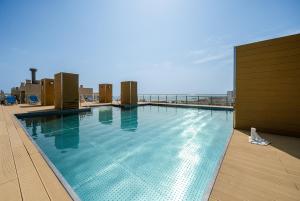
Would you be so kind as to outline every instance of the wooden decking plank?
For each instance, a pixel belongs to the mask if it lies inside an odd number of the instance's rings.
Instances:
[[[276,174],[271,173],[273,172],[260,171],[256,169],[251,168],[244,166],[242,167],[241,165],[230,163],[224,163],[221,172],[228,175],[235,176],[248,175],[254,177],[258,177],[263,180],[269,181],[273,183],[291,188],[295,188],[294,182],[290,179],[286,173]],[[237,171],[232,171],[232,170],[236,170]]]
[[[23,199],[26,200],[32,201],[37,200],[49,200],[49,198],[45,188],[41,180],[37,171],[28,154],[28,153],[23,145],[18,147],[13,147],[13,153],[20,185]]]
[[[0,135],[0,184],[2,184],[10,180],[18,178],[17,177],[14,161],[10,145],[9,136],[7,135]]]
[[[0,136],[3,135],[7,135],[7,132],[6,125],[5,121],[1,121],[0,119]]]
[[[235,187],[236,186],[231,187],[232,184],[227,185],[221,188],[218,187],[223,185],[219,179],[216,183],[214,188],[212,192],[210,197],[214,197],[216,199],[220,201],[224,200],[229,201],[245,201],[244,196],[238,195],[240,194],[232,193],[232,188],[234,191]],[[220,176],[222,176],[221,174]]]
[[[36,170],[32,170],[24,173],[18,174],[20,184],[22,195],[24,201],[50,201],[50,199],[42,183]]]
[[[224,161],[224,165],[227,164],[234,166],[238,165],[239,168],[240,166],[240,171],[247,171],[258,172],[275,175],[278,176],[286,176],[287,174],[284,168],[279,169],[277,168],[273,168],[270,164],[269,168],[268,165],[263,165],[259,163],[261,162],[255,161],[248,161],[248,160],[244,158],[234,157],[228,157],[225,159],[229,159]],[[265,163],[263,162],[262,162],[263,164]]]
[[[30,154],[39,153],[38,149],[35,146],[31,141],[25,132],[18,124],[15,119],[15,121],[14,122],[18,133],[19,135],[19,136],[23,142],[23,144],[24,144],[26,148],[28,153]]]
[[[266,178],[261,176],[261,173],[253,173],[253,171],[245,172],[241,172],[237,169],[235,169],[234,176],[236,178],[244,178],[239,181],[239,183],[244,185],[245,186],[250,186],[255,185],[257,189],[262,189],[262,193],[266,193],[265,194],[269,193],[270,195],[275,194],[279,194],[284,196],[293,198],[300,197],[300,192],[296,191],[298,190],[290,179],[288,183],[287,182],[277,182],[272,179],[269,178],[272,177],[271,173],[267,179]],[[223,172],[223,177],[232,177],[232,175],[226,173],[230,171],[229,169],[225,172]]]
[[[220,179],[220,184],[222,184],[222,189],[223,189],[236,195],[242,197],[246,200],[281,200],[298,201],[300,196],[299,191],[285,188],[274,183],[262,180],[258,178],[245,175],[242,176],[238,175],[235,176],[236,181],[232,182],[232,177],[223,173]]]
[[[12,149],[16,147],[24,146],[23,145],[23,143],[18,134],[16,130],[13,126],[9,126],[7,129],[9,134],[10,141]]]
[[[22,199],[19,187],[18,180],[16,179],[12,180],[11,180],[5,183],[0,185],[0,200],[7,201],[21,201]]]
[[[32,154],[31,157],[34,162],[39,173],[44,184],[51,199],[51,200],[64,201],[68,201],[72,200],[62,185],[54,174],[49,168],[47,164],[40,154],[38,153],[34,153],[36,154]]]
[[[10,140],[12,152],[16,167],[16,170],[23,199],[26,200],[33,201],[50,200],[41,180],[34,165],[31,160],[28,153],[25,148],[21,139],[13,122],[10,110],[14,108],[10,108],[6,110],[5,117],[7,123],[7,127],[8,133]]]
[[[4,115],[3,106],[0,106],[0,121],[5,121]]]
[[[245,200],[256,200],[260,201],[271,200],[282,200],[299,201],[300,195],[298,184],[300,182],[298,177],[288,171],[294,171],[293,173],[298,174],[299,158],[292,156],[291,153],[295,154],[295,150],[292,151],[284,148],[280,149],[272,144],[268,146],[259,146],[248,143],[248,135],[240,131],[235,130],[231,140],[211,194],[211,196],[220,201]],[[300,140],[283,136],[284,140],[280,146],[289,146],[290,144],[294,144],[293,146],[298,148],[296,152],[299,150]],[[275,141],[281,139],[281,136],[269,135],[265,134],[266,138]]]
[[[280,152],[279,154],[278,152],[278,156],[281,162],[288,173],[293,174],[299,176],[300,176],[300,162],[299,157],[300,159],[300,154],[299,154],[297,154],[299,158],[295,157],[297,156],[292,156],[288,155],[285,153]],[[298,146],[297,150],[300,153],[300,149]],[[300,140],[299,143],[300,145]]]
[[[208,200],[211,201],[219,201],[217,199],[212,196],[210,196]]]

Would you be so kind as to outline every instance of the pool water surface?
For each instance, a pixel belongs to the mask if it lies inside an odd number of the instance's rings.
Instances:
[[[233,130],[232,111],[195,109],[158,106],[140,106],[136,108],[126,109],[110,106],[101,106],[103,107],[92,108],[91,112],[82,112],[77,114],[53,115],[25,118],[20,119],[27,132],[77,194],[82,201],[102,200],[149,200],[153,201],[164,200],[203,200],[207,199],[226,148]]]

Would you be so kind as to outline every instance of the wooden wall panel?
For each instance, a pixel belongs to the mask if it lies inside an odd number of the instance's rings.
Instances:
[[[112,101],[112,84],[99,84],[99,103],[111,103]]]
[[[54,105],[54,79],[48,79],[46,78],[41,80],[41,103],[43,106]]]
[[[250,129],[250,127],[255,127],[260,131],[300,137],[300,34],[295,35],[239,46],[235,48],[235,66],[236,64],[235,74],[236,97],[235,104],[235,128],[240,129]]]
[[[121,104],[129,104],[130,102],[130,95],[129,97],[130,91],[130,86],[129,82],[121,82]]]
[[[137,99],[138,101],[137,94],[137,82],[133,81],[123,81],[125,82],[121,82],[121,105],[137,105]]]
[[[79,78],[78,74],[66,73],[59,73],[55,75],[55,108],[58,109],[75,109],[79,108],[79,92],[78,88],[79,82]]]
[[[62,93],[61,76],[63,74],[59,73],[57,74],[55,74],[54,79],[54,104],[56,109],[61,109],[62,107],[62,95],[61,97]]]
[[[137,87],[137,82],[131,82],[131,104],[137,104],[138,100]]]

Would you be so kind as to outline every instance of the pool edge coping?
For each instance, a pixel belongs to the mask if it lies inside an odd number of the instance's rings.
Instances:
[[[28,118],[42,116],[53,115],[70,114],[78,113],[83,112],[90,112],[91,110],[90,106],[89,108],[70,109],[68,110],[46,110],[32,111],[21,113],[17,113],[13,115],[18,119],[21,118]]]

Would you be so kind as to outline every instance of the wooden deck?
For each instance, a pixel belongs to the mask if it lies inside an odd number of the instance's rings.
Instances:
[[[262,134],[263,137],[271,141],[271,145],[267,146],[261,146],[248,143],[248,134],[250,133],[235,130],[226,153],[210,197],[210,201],[253,201],[275,201],[300,201],[300,138],[289,137],[267,134]]]
[[[32,143],[12,115],[14,113],[19,113],[29,111],[45,109],[50,109],[53,107],[27,107],[22,108],[18,106],[0,106],[0,201],[17,201],[21,200],[30,201],[41,201],[54,200],[61,201],[72,200],[67,192],[43,158],[39,152]]]
[[[248,133],[235,130],[229,145],[211,194],[210,201],[225,201],[256,200],[261,201],[275,200],[300,201],[300,138],[293,138],[267,134],[262,135],[273,143],[269,146],[263,146],[253,145],[248,143]],[[11,114],[41,110],[52,109],[52,107],[0,106],[0,200],[8,201],[13,200],[44,201],[42,200],[71,200],[71,198],[65,189],[22,129],[18,124]]]

